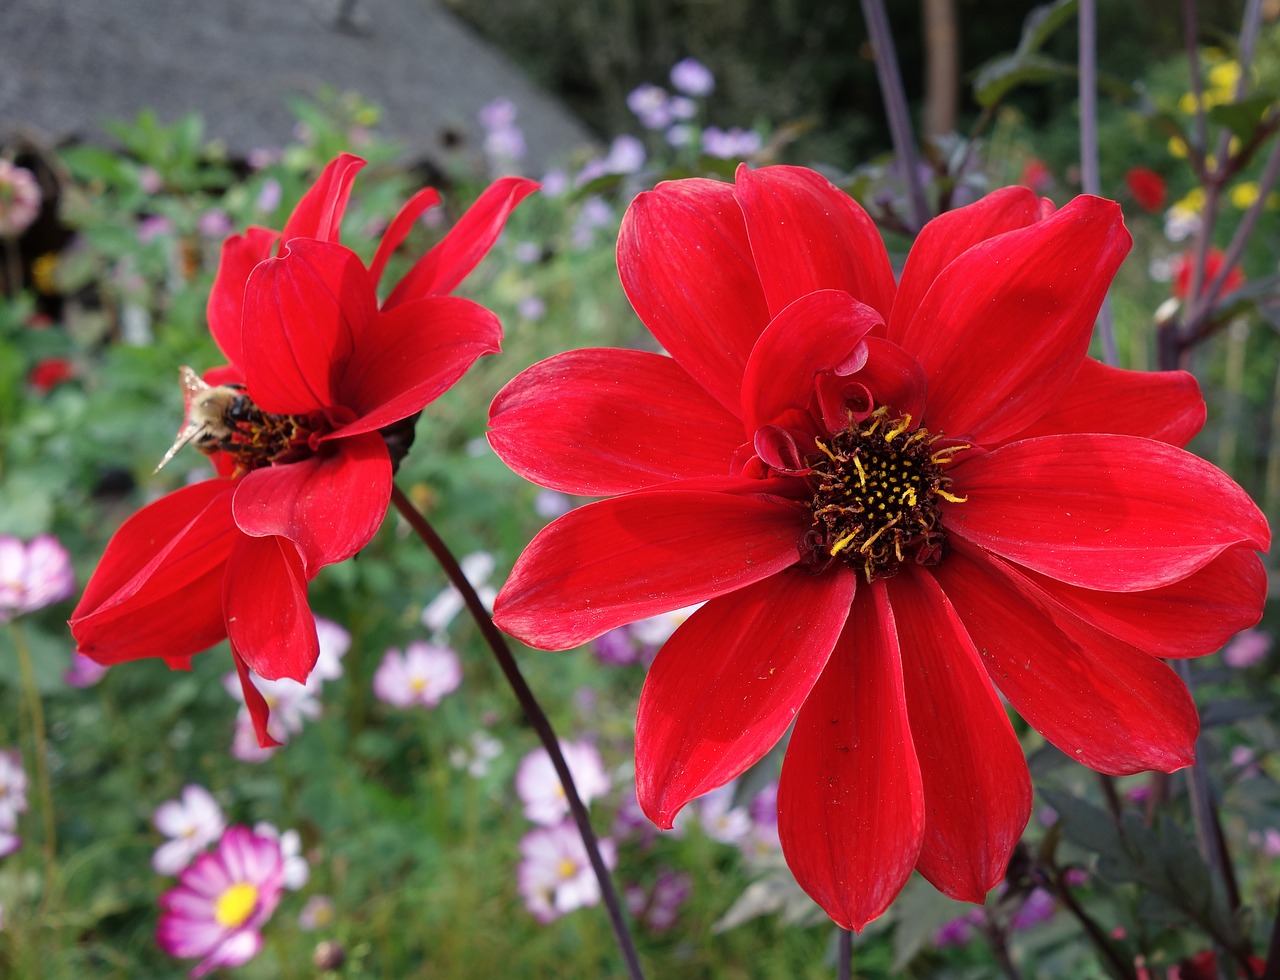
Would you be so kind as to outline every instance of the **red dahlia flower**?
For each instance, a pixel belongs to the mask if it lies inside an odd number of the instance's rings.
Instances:
[[[1261,512],[1225,474],[1181,449],[1205,418],[1196,382],[1186,373],[1145,374],[1109,368],[1085,357],[1096,312],[1131,242],[1115,203],[1083,196],[1056,211],[1025,188],[1009,187],[926,225],[897,284],[874,224],[850,198],[808,169],[738,169],[736,186],[700,179],[668,182],[634,200],[621,228],[617,257],[624,289],[641,319],[670,356],[631,350],[579,350],[531,366],[498,395],[491,410],[491,443],[508,465],[539,484],[572,494],[614,495],[561,516],[530,543],[494,604],[497,624],[536,647],[567,649],[627,622],[704,601],[659,652],[642,690],[637,723],[637,786],[642,809],[664,828],[687,801],[741,774],[793,727],[778,788],[779,830],[787,861],[803,888],[841,925],[858,929],[885,909],[915,868],[949,896],[978,902],[1001,877],[1031,810],[1031,787],[1020,745],[996,691],[1065,754],[1107,774],[1190,764],[1199,721],[1189,693],[1161,658],[1202,655],[1260,617],[1269,531]]]
[[[1148,168],[1142,167],[1132,167],[1125,175],[1126,186],[1137,204],[1148,212],[1158,212],[1163,208],[1167,193],[1166,182],[1160,174]]]
[[[193,655],[227,636],[261,744],[276,744],[266,733],[267,705],[246,674],[305,681],[319,653],[315,625],[307,600],[307,584],[323,566],[349,558],[369,542],[385,515],[391,494],[392,460],[380,429],[412,416],[456,382],[477,357],[498,350],[502,331],[494,314],[471,301],[447,295],[492,247],[509,213],[537,184],[517,177],[495,181],[443,240],[419,260],[379,306],[376,291],[384,265],[422,211],[440,200],[431,188],[420,192],[406,204],[383,237],[370,268],[336,240],[343,211],[361,160],[346,154],[332,162],[299,204],[280,233],[257,227],[227,240],[208,306],[210,329],[230,364],[207,373],[209,388],[188,372],[188,421],[181,435],[211,454],[221,477],[177,490],[136,513],[115,533],[70,622],[79,651],[104,664],[155,656],[184,669]]]

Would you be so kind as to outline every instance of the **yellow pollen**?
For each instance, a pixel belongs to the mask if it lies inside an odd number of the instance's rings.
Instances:
[[[950,502],[959,504],[967,501],[967,496],[960,496],[954,495],[940,488],[934,491],[937,495]]]
[[[866,488],[866,472],[860,460],[855,456],[852,461],[859,474],[859,479],[861,488]]]
[[[425,678],[415,677],[410,682],[410,689],[416,694],[423,692],[427,686]]]
[[[886,443],[890,443],[897,436],[909,428],[913,417],[908,413],[899,419],[896,425],[883,436]]]
[[[239,927],[250,917],[257,903],[258,897],[258,888],[247,882],[236,882],[219,896],[215,905],[214,916],[219,925],[230,929]]]
[[[558,866],[558,874],[563,879],[568,879],[573,877],[577,872],[577,866],[575,862],[567,858],[562,858]]]
[[[857,530],[847,534],[835,542],[829,549],[829,554],[833,557],[849,545],[852,540],[857,536]]]

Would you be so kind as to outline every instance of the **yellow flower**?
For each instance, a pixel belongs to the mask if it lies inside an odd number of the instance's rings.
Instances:
[[[1231,189],[1229,197],[1233,206],[1242,210],[1249,208],[1257,201],[1260,192],[1257,182],[1249,181],[1238,184]]]
[[[1221,101],[1233,98],[1241,76],[1241,69],[1238,61],[1230,60],[1217,65],[1210,69],[1207,76],[1209,84]]]
[[[1169,139],[1168,144],[1168,150],[1171,156],[1180,159],[1185,159],[1188,154],[1188,147],[1186,141],[1180,136],[1174,136]]]
[[[1200,213],[1204,206],[1205,196],[1203,189],[1197,187],[1188,192],[1183,198],[1173,204],[1173,208],[1185,213],[1193,215]]]

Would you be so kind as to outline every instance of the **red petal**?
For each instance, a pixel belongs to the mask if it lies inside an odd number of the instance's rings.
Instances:
[[[1019,440],[1036,436],[1068,432],[1093,432],[1138,435],[1183,447],[1204,425],[1206,410],[1195,376],[1183,371],[1154,372],[1123,370],[1086,358],[1074,380],[1058,400],[1045,414],[1011,438]]]
[[[859,590],[850,618],[819,680],[800,710],[784,759],[778,793],[779,831],[785,859],[800,886],[842,927],[858,930],[885,910],[904,885],[920,853],[926,823],[921,777],[909,727],[895,622],[881,581]]]
[[[1144,592],[1103,592],[1071,586],[1023,569],[1023,573],[1045,596],[1045,601],[1053,601],[1083,621],[1149,654],[1165,658],[1197,657],[1216,651],[1239,631],[1259,623],[1267,595],[1267,575],[1259,556],[1251,550],[1236,548],[1224,552],[1200,570],[1171,585]]]
[[[226,635],[221,604],[221,584],[226,558],[239,535],[230,516],[232,482],[213,479],[178,490],[136,512],[113,536],[69,622],[79,650],[104,664],[147,657],[179,658],[197,653],[220,641]]]
[[[1097,198],[1079,197],[1045,220],[972,246],[941,272],[915,311],[905,310],[898,342],[919,360],[929,376],[928,427],[951,436],[990,444],[1012,435],[1044,414],[1070,385],[1087,350],[1098,308],[1132,241],[1122,222],[1118,205]]]
[[[439,194],[432,188],[426,187],[414,194],[399,211],[382,236],[373,260],[369,268],[371,279],[376,285],[380,283],[382,274],[389,259],[405,238],[423,212],[440,204]]]
[[[673,359],[649,352],[590,348],[557,355],[527,369],[499,392],[491,407],[489,441],[502,460],[516,472],[535,483],[571,494],[606,495],[621,493],[672,480],[727,474],[733,454],[745,439],[742,423],[722,409]]]
[[[383,310],[389,310],[405,302],[429,296],[449,293],[474,269],[495,243],[511,213],[521,201],[541,185],[521,177],[504,177],[491,184],[438,244],[425,254],[399,282],[383,305]]]
[[[935,580],[924,571],[888,579],[887,586],[901,645],[907,709],[922,778],[926,819],[924,843],[916,869],[942,892],[958,900],[980,902],[1005,874],[1012,851],[1027,823],[1032,807],[1032,788],[1022,749],[968,633]]]
[[[952,469],[955,493],[968,497],[964,504],[944,504],[945,526],[957,535],[1052,578],[1085,588],[1121,592],[1143,591],[1178,582],[1232,547],[1245,545],[1265,551],[1271,542],[1266,520],[1244,491],[1216,467],[1182,450],[1149,439],[1120,435],[1071,434],[1040,437],[1006,445],[992,452],[963,460]]]
[[[386,513],[391,491],[392,472],[386,444],[378,433],[366,433],[326,444],[332,449],[301,461],[256,469],[239,481],[232,506],[236,523],[246,534],[256,537],[278,535],[293,541],[301,555],[309,579],[323,566],[350,558],[372,539]]]
[[[337,405],[335,388],[338,372],[351,356],[362,334],[376,316],[376,304],[371,281],[358,256],[342,245],[297,238],[287,246],[282,255],[259,264],[251,275],[246,293],[245,316],[255,327],[244,335],[244,366],[249,391],[257,406],[267,412],[280,414],[303,413]]]
[[[1040,219],[1040,202],[1034,192],[1022,185],[998,189],[972,204],[946,212],[928,222],[912,245],[903,269],[888,328],[888,338],[900,343],[906,324],[915,314],[930,287],[948,265],[971,247],[1003,233],[1026,227]]]
[[[872,327],[883,324],[882,316],[842,291],[824,289],[803,295],[777,315],[759,337],[746,366],[742,384],[742,415],[748,432],[776,420],[789,409],[808,409],[813,399],[815,379],[819,373],[832,371],[849,360]],[[836,373],[849,374],[853,371],[842,370]]]
[[[812,575],[806,570],[790,569],[705,604],[680,626],[659,652],[648,673],[640,699],[636,727],[636,780],[640,805],[655,824],[669,830],[677,813],[689,800],[731,780],[755,763],[781,738],[819,676],[848,617],[857,582],[854,572],[840,566],[832,574]]]
[[[635,311],[661,345],[704,388],[732,414],[740,412],[742,375],[755,341],[770,320],[739,208],[730,185],[705,179],[689,179],[662,183],[654,190],[639,194],[627,210],[618,236],[617,259],[622,285]]]
[[[778,500],[700,491],[671,490],[635,493],[590,504],[566,514],[542,530],[522,553],[493,607],[496,624],[527,643],[545,649],[568,649],[600,635],[611,628],[723,595],[770,576],[798,562],[799,543],[809,522],[807,509]]]
[[[233,646],[231,651],[247,709],[254,727],[259,746],[265,749],[282,744],[268,733],[269,707],[265,699],[253,683],[243,659]]]
[[[1123,775],[1150,769],[1172,771],[1192,763],[1199,718],[1185,686],[1165,663],[1084,624],[1072,616],[1055,615],[1054,606],[1040,602],[1042,594],[1011,565],[959,546],[933,571],[981,654],[994,683],[1023,718],[1072,759],[1104,773]]]
[[[286,223],[282,237],[286,248],[290,239],[298,237],[334,242],[338,240],[340,225],[355,177],[366,161],[344,152],[329,163],[316,181],[299,202]]]
[[[219,264],[207,304],[207,317],[211,333],[226,358],[234,365],[243,365],[242,342],[242,326],[246,285],[253,268],[260,262],[268,258],[280,234],[262,227],[251,227],[242,235],[229,236],[223,243]]]
[[[355,410],[360,418],[324,438],[331,439],[372,431],[416,413],[453,386],[480,356],[500,350],[501,327],[495,314],[470,300],[446,296],[430,296],[402,304],[389,313],[376,314],[374,320],[368,325],[335,387],[340,403]]]
[[[888,341],[874,337],[867,340],[868,356],[866,365],[858,372],[850,376],[850,380],[864,384],[874,397],[876,404],[889,407],[897,415],[909,415],[918,423],[925,411],[927,384],[927,377],[918,362],[900,347]]]
[[[736,173],[737,191],[770,312],[774,316],[799,297],[816,289],[842,289],[887,319],[893,304],[895,285],[892,268],[879,233],[869,216],[852,198],[813,170],[787,166],[774,166],[751,170],[741,164]]]
[[[241,536],[228,561],[224,592],[228,634],[234,650],[249,668],[265,679],[290,678],[304,684],[315,663],[319,652],[317,631],[307,598],[307,581],[298,551],[288,540],[278,537],[253,538]]]

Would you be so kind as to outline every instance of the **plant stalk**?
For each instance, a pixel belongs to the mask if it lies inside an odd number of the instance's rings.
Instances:
[[[460,594],[496,659],[527,719],[547,751],[561,783],[573,818],[588,854],[619,947],[632,980],[643,980],[643,974],[631,935],[611,876],[600,853],[598,842],[550,722],[520,671],[503,634],[497,627],[453,554],[431,525],[399,488],[393,484],[391,499],[396,508],[437,559],[450,581]]]

